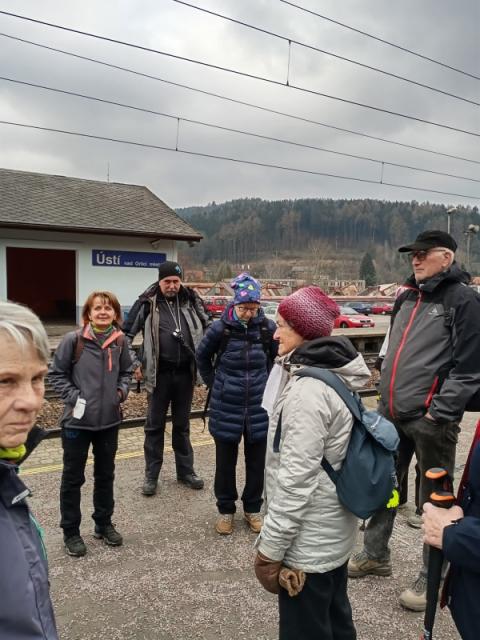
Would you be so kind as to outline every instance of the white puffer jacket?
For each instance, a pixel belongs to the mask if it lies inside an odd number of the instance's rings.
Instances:
[[[350,555],[356,539],[357,518],[339,503],[335,487],[320,464],[324,455],[336,470],[345,457],[353,422],[350,412],[334,390],[318,379],[294,377],[293,372],[305,364],[327,368],[338,374],[351,390],[357,390],[365,385],[371,375],[362,356],[355,351],[349,341],[342,337],[325,337],[305,343],[284,360],[283,365],[289,372],[285,386],[279,393],[270,419],[267,446],[265,492],[267,512],[262,530],[256,544],[259,551],[272,560],[282,560],[286,566],[301,569],[308,573],[324,573],[343,565]],[[278,454],[272,449],[279,416],[282,411],[281,439]]]

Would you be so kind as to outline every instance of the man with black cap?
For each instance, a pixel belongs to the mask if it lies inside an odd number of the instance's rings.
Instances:
[[[194,291],[182,285],[183,271],[177,262],[165,261],[159,268],[159,279],[141,295],[131,309],[123,329],[130,344],[139,331],[143,332],[143,346],[138,356],[134,354],[134,375],[137,380],[144,380],[148,396],[148,412],[145,427],[144,453],[146,467],[142,493],[149,497],[156,493],[159,473],[163,462],[164,436],[167,411],[171,404],[172,422],[172,445],[175,457],[177,480],[194,489],[202,489],[205,482],[194,473],[189,418],[196,375],[195,350],[209,322],[200,299]]]
[[[399,248],[400,252],[409,254],[414,271],[394,305],[391,322],[389,344],[381,370],[380,389],[380,411],[394,422],[400,436],[397,466],[398,481],[400,485],[408,472],[410,461],[415,453],[420,472],[419,505],[428,502],[431,489],[425,477],[425,471],[432,467],[444,467],[453,478],[456,446],[461,419],[469,401],[480,388],[480,298],[473,289],[466,286],[471,277],[455,263],[456,242],[452,236],[442,231],[432,230],[420,233],[413,243]],[[387,576],[392,572],[389,544],[397,509],[385,509],[372,517],[365,531],[364,549],[350,558],[349,577],[362,577],[369,574]],[[423,566],[412,587],[403,591],[400,596],[400,602],[405,608],[416,611],[424,611],[426,604],[426,582],[428,547],[424,545]]]

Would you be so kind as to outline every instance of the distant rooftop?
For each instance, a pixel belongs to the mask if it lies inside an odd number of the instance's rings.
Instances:
[[[122,235],[172,239],[188,241],[199,241],[203,236],[181,218],[167,205],[145,186],[89,180],[61,176],[10,170],[0,168],[0,227],[7,227]]]

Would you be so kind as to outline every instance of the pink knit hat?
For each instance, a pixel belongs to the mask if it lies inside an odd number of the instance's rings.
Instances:
[[[311,340],[318,337],[331,335],[334,324],[334,320],[339,316],[340,312],[339,308],[335,301],[330,298],[317,286],[309,286],[300,289],[290,295],[281,302],[278,308],[278,312],[287,323],[300,335],[307,340]]]

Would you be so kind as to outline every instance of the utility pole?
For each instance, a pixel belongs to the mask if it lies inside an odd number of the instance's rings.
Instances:
[[[450,217],[453,213],[457,212],[457,208],[458,207],[454,206],[447,209],[447,231],[450,235],[451,224],[450,221]]]
[[[467,247],[466,254],[467,271],[470,272],[471,267],[470,262],[470,248],[472,236],[477,234],[480,229],[480,225],[470,224],[465,232],[466,238]]]

